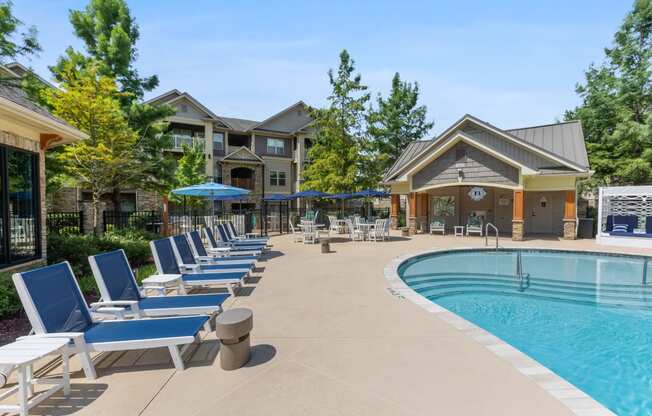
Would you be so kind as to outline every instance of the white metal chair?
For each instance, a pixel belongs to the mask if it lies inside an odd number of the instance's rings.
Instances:
[[[384,241],[385,229],[384,231],[385,225],[386,220],[382,219],[377,219],[373,227],[369,230],[368,237],[370,241],[374,241],[376,242],[380,241]]]
[[[442,235],[445,235],[445,220],[441,219],[435,219],[430,223],[429,230],[431,234],[438,233],[436,232],[441,232]]]
[[[296,230],[292,222],[290,220],[289,224],[293,241],[294,242],[302,242],[303,240],[303,234],[301,230]]]
[[[364,234],[360,229],[356,227],[351,219],[347,219],[346,221],[346,225],[348,230],[349,236],[350,239],[354,241],[363,241],[364,239]]]
[[[466,228],[466,234],[467,236],[471,234],[471,233],[478,234],[481,236],[483,235],[482,224],[482,219],[479,217],[469,217]]]
[[[301,225],[303,237],[303,244],[311,243],[313,244],[317,242],[317,229],[315,223],[311,221],[302,220]]]

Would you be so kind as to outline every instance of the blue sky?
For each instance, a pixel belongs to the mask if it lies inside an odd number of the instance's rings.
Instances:
[[[338,52],[346,47],[354,58],[363,80],[374,94],[387,92],[394,72],[399,71],[404,79],[420,82],[421,102],[428,106],[428,116],[436,122],[434,132],[441,131],[465,113],[471,113],[500,127],[509,128],[553,122],[562,116],[564,110],[580,103],[573,89],[589,64],[603,60],[603,48],[611,44],[613,35],[632,2],[607,0],[489,1],[446,1],[281,1],[130,0],[129,5],[141,29],[138,67],[143,75],[158,74],[161,86],[149,98],[173,88],[188,92],[219,115],[262,120],[300,99],[314,106],[324,104],[329,88],[326,71],[338,64]],[[15,14],[26,23],[36,25],[44,52],[28,63],[42,75],[68,45],[79,46],[68,20],[68,10],[83,8],[87,0],[14,0]]]

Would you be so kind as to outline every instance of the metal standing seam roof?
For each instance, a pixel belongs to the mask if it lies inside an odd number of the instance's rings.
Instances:
[[[581,123],[577,121],[573,121],[537,126],[503,130],[483,121],[478,119],[482,123],[502,131],[527,144],[534,146],[560,158],[566,160],[587,170],[589,169],[589,165]],[[410,144],[384,176],[384,181],[390,181],[394,175],[423,152],[426,147],[442,136],[440,135],[433,139],[417,141]],[[470,116],[465,116],[472,122],[474,117]]]
[[[538,147],[572,162],[584,168],[588,169],[589,165],[581,123],[578,121],[567,122],[505,130],[508,133],[528,143]]]

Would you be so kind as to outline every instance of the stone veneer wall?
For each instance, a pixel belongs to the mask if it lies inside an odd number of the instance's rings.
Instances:
[[[45,188],[45,162],[44,153],[40,148],[40,142],[23,137],[17,135],[8,131],[0,130],[0,144],[39,154],[39,175],[41,223],[41,260],[29,263],[31,266],[35,263],[42,263],[47,255],[46,217]],[[25,267],[24,263],[18,267]]]

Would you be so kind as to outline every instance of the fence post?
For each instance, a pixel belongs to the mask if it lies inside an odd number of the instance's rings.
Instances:
[[[86,232],[84,225],[84,211],[82,210],[81,209],[78,213],[79,233],[81,234],[85,234]]]

